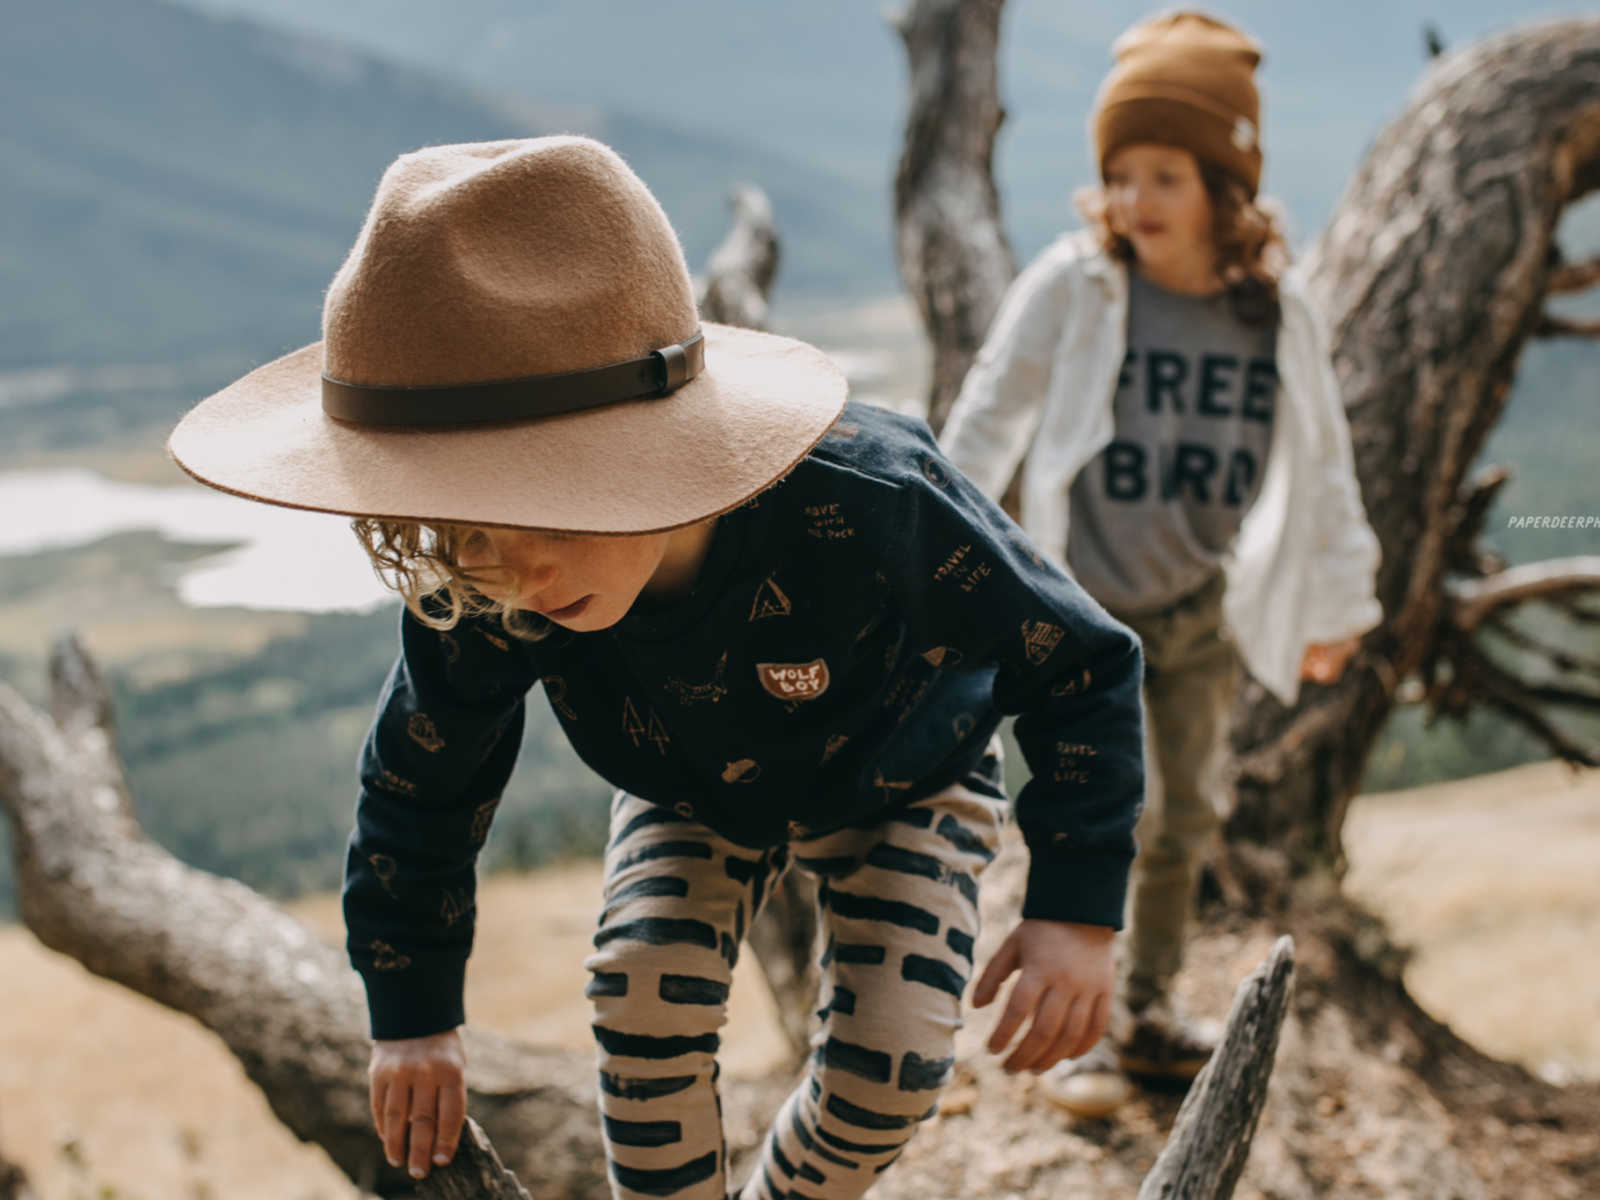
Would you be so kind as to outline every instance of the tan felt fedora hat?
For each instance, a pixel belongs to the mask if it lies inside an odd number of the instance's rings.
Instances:
[[[612,150],[590,139],[567,136],[427,148],[398,158],[385,173],[357,242],[327,290],[322,340],[259,368],[191,409],[171,435],[168,449],[183,468],[204,484],[271,504],[355,515],[594,533],[641,533],[678,527],[730,509],[780,479],[815,445],[840,413],[847,393],[843,375],[819,349],[778,336],[699,321],[683,252],[664,213],[643,183]]]

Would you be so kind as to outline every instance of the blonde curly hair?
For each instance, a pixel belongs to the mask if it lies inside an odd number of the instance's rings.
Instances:
[[[478,528],[446,523],[428,523],[363,517],[352,520],[352,528],[382,582],[401,596],[408,610],[422,623],[435,630],[451,630],[466,618],[497,615],[506,633],[526,641],[539,641],[551,631],[547,619],[494,598],[487,589],[515,596],[521,589],[516,573],[505,565],[472,570],[461,565],[461,552]]]
[[[1280,206],[1270,199],[1252,197],[1243,184],[1222,169],[1197,158],[1202,180],[1211,202],[1213,215],[1211,235],[1216,254],[1216,268],[1235,316],[1249,325],[1275,322],[1279,316],[1278,285],[1291,260]],[[1132,263],[1136,256],[1132,242],[1110,226],[1108,197],[1103,184],[1080,188],[1074,195],[1075,206],[1104,249],[1117,262]]]

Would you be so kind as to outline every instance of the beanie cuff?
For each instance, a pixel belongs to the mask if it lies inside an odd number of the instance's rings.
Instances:
[[[1098,166],[1103,176],[1107,160],[1122,146],[1139,143],[1169,144],[1189,151],[1201,160],[1215,165],[1243,184],[1252,198],[1257,194],[1263,162],[1258,128],[1248,117],[1227,111],[1202,94],[1178,86],[1143,86],[1100,108],[1095,115],[1095,141],[1099,156]]]

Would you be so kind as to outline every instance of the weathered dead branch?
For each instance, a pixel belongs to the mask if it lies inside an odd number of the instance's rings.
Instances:
[[[731,191],[730,200],[735,224],[710,257],[698,303],[702,316],[707,320],[761,330],[767,327],[769,296],[779,263],[779,243],[770,202],[762,188],[744,184]]]
[[[1223,1040],[1184,1101],[1167,1144],[1139,1191],[1139,1200],[1226,1200],[1231,1196],[1246,1163],[1274,1063],[1279,1033],[1287,1010],[1294,969],[1293,939],[1283,936],[1265,962],[1240,985],[1231,1010]]]
[[[930,426],[939,430],[1017,268],[1000,222],[998,196],[992,175],[993,143],[1005,116],[997,92],[996,52],[1003,0],[915,0],[891,20],[905,45],[910,71],[910,104],[895,182],[896,243],[902,277],[922,316],[933,350],[933,370],[928,410]]]

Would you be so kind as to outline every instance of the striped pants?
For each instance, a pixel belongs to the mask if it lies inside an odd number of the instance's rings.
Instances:
[[[898,1155],[920,1121],[931,1115],[954,1062],[952,1050],[978,926],[976,877],[996,853],[1005,810],[997,756],[991,756],[968,778],[873,825],[796,839],[763,853],[737,846],[686,815],[620,793],[614,800],[603,909],[589,966],[599,1055],[601,1112],[614,1196],[728,1200],[716,1054],[733,968],[745,930],[790,862],[818,877],[824,949],[821,1021],[808,1073],[781,1109],[741,1200],[854,1200]]]

